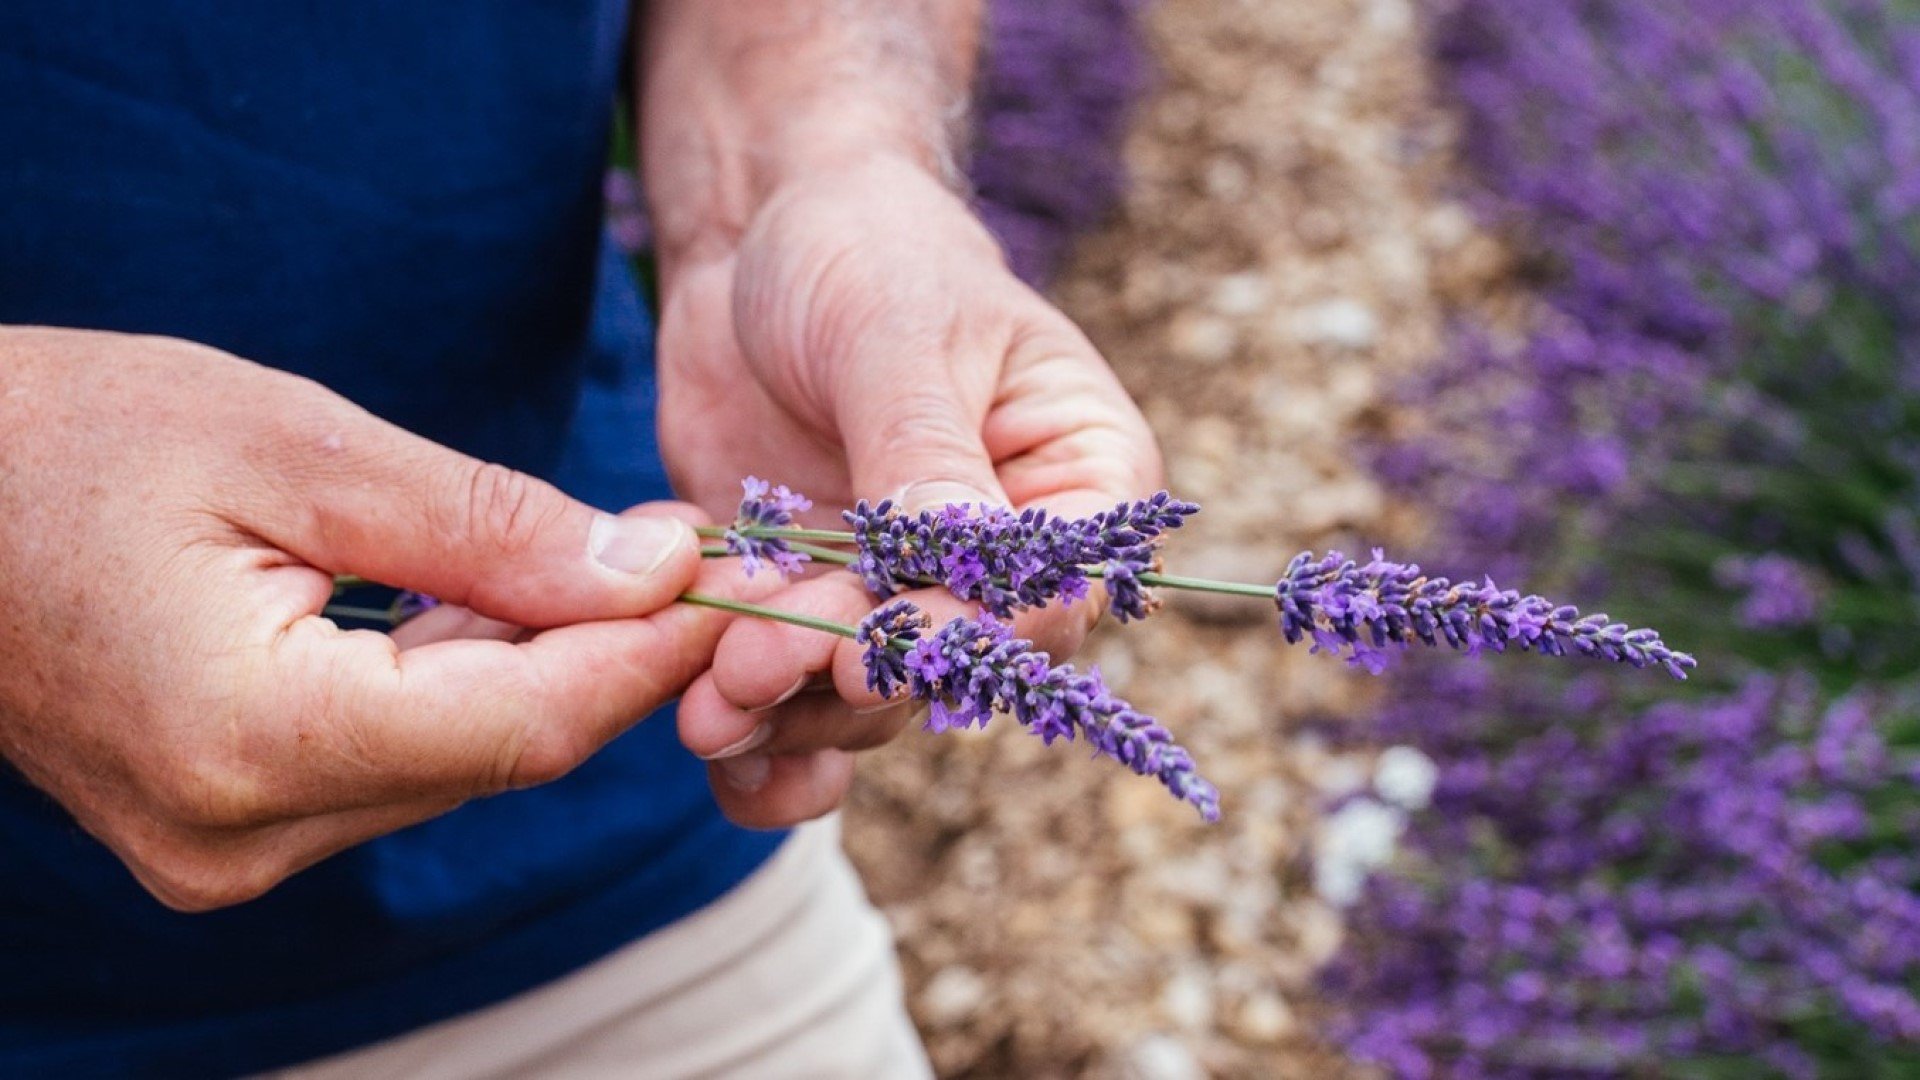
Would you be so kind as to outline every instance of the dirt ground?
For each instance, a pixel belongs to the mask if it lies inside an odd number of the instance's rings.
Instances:
[[[909,736],[866,761],[848,819],[849,846],[900,937],[911,1006],[944,1077],[1346,1077],[1355,1071],[1318,1042],[1313,971],[1340,943],[1339,912],[1316,896],[1304,851],[1325,796],[1364,781],[1366,762],[1330,751],[1320,733],[1359,705],[1367,689],[1335,661],[1280,644],[1268,605],[1178,598],[1146,625],[1103,627],[1087,654],[1131,700],[1175,728],[1223,792],[1225,820],[1207,827],[1154,784],[1069,747],[1048,749],[1003,721],[981,734]],[[1055,295],[1110,357],[1161,436],[1173,492],[1206,508],[1168,549],[1170,572],[1268,582],[1299,549],[1391,543],[1411,535],[1413,515],[1387,501],[1354,451],[1357,437],[1392,417],[1384,401],[1396,377],[1436,350],[1444,310],[1494,275],[1498,255],[1446,192],[1448,123],[1430,100],[1412,0],[1159,0],[1149,15],[1161,72],[1129,139],[1133,188],[1111,226],[1086,240]]]

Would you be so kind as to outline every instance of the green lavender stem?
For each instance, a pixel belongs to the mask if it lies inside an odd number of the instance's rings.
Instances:
[[[851,639],[858,638],[857,627],[822,618],[784,611],[743,601],[737,601],[690,591],[681,595],[678,600],[684,603],[777,621],[830,633]]]
[[[854,534],[845,531],[800,529],[780,527],[752,526],[735,529],[723,526],[702,526],[695,529],[702,538],[723,539],[729,531],[737,531],[740,535],[757,538],[771,538],[828,543],[851,544],[856,540]]]
[[[858,637],[856,627],[826,619],[784,611],[747,602],[731,600],[691,591],[680,595],[679,602],[777,621],[851,638]],[[395,611],[389,609],[340,604],[328,604],[320,614],[329,618],[349,618],[393,624],[397,621]]]
[[[1149,586],[1259,598],[1272,601],[1275,595],[1275,588],[1271,585],[1258,585],[1163,574],[1158,572],[1145,572],[1138,575],[1140,582]],[[1087,573],[1092,577],[1104,576],[1100,568],[1088,568]]]
[[[325,606],[321,614],[329,618],[350,618],[371,621],[381,621],[391,624],[396,621],[396,615],[391,609],[377,608],[343,604],[330,604]]]

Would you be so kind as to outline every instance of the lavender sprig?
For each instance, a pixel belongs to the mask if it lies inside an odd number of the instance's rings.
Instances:
[[[774,485],[750,475],[742,481],[743,495],[734,524],[723,533],[727,551],[741,558],[743,571],[750,577],[764,565],[770,565],[784,577],[798,574],[810,557],[806,554],[793,550],[785,539],[747,531],[790,526],[797,514],[812,508],[812,501],[782,485]]]
[[[1218,791],[1198,774],[1193,759],[1165,727],[1108,691],[1096,670],[1083,673],[1066,664],[1056,665],[1029,641],[1014,637],[1010,626],[987,614],[979,619],[955,618],[930,636],[922,636],[928,618],[909,602],[897,601],[875,611],[859,626],[870,688],[889,695],[904,687],[912,697],[932,704],[926,729],[935,732],[984,725],[996,711],[1006,712],[1049,745],[1059,739],[1083,738],[1096,752],[1124,764],[1137,774],[1154,776],[1177,797],[1195,806],[1207,821],[1216,821],[1220,814]]]
[[[702,553],[739,555],[749,573],[765,564],[791,575],[810,558],[848,566],[878,593],[935,583],[988,609],[979,619],[956,618],[931,634],[929,617],[905,600],[884,604],[856,626],[692,592],[679,597],[684,602],[798,625],[861,641],[868,687],[886,698],[903,694],[930,703],[928,730],[984,726],[995,712],[1006,712],[1046,743],[1083,739],[1096,751],[1157,780],[1211,821],[1219,817],[1218,794],[1166,728],[1111,693],[1098,673],[1055,664],[1002,620],[1017,610],[1082,599],[1092,578],[1104,578],[1113,611],[1123,621],[1141,618],[1156,606],[1148,587],[1166,587],[1269,599],[1280,608],[1282,633],[1290,643],[1312,638],[1316,651],[1346,652],[1353,662],[1380,672],[1391,647],[1442,643],[1467,651],[1521,649],[1550,655],[1585,654],[1641,667],[1659,665],[1683,679],[1694,658],[1669,649],[1652,630],[1635,630],[1528,594],[1425,576],[1417,566],[1389,561],[1377,550],[1365,566],[1336,553],[1298,555],[1274,587],[1167,575],[1158,566],[1163,536],[1199,509],[1164,492],[1081,519],[963,504],[906,515],[889,503],[861,503],[845,514],[851,533],[792,527],[794,516],[813,504],[790,489],[749,476],[734,524],[698,530],[727,541]],[[328,613],[402,621],[434,601],[409,593],[388,612],[329,606]]]
[[[1069,605],[1087,594],[1090,578],[1103,578],[1112,612],[1123,622],[1144,617],[1159,606],[1149,586],[1269,598],[1280,608],[1282,633],[1291,644],[1311,638],[1315,652],[1345,653],[1351,663],[1379,674],[1395,650],[1414,643],[1445,644],[1469,654],[1514,649],[1555,656],[1584,655],[1640,667],[1661,667],[1680,680],[1697,664],[1692,656],[1669,648],[1655,631],[1632,628],[1531,594],[1424,575],[1417,565],[1388,561],[1378,549],[1364,566],[1337,552],[1298,555],[1274,587],[1173,576],[1161,571],[1159,549],[1165,534],[1200,509],[1163,492],[1083,519],[1060,518],[1034,508],[1019,514],[1005,508],[959,504],[905,515],[888,500],[875,505],[862,501],[844,514],[850,533],[758,526],[751,536],[770,543],[794,543],[815,557],[849,566],[877,596],[890,596],[906,588],[937,585],[1003,619],[1058,598]],[[852,544],[852,554],[806,542]]]
[[[1501,653],[1510,647],[1552,656],[1579,654],[1641,667],[1662,666],[1678,680],[1697,664],[1692,656],[1668,648],[1654,630],[1632,629],[1601,614],[1582,617],[1578,609],[1498,587],[1489,579],[1479,585],[1426,576],[1417,565],[1388,561],[1378,548],[1365,566],[1334,550],[1317,560],[1309,552],[1296,556],[1274,588],[1283,634],[1290,643],[1312,637],[1315,651],[1348,652],[1350,661],[1377,674],[1384,669],[1391,649],[1418,641],[1432,647],[1442,643],[1474,655],[1484,648]]]
[[[1148,499],[1124,503],[1084,519],[1067,519],[1033,508],[1017,514],[1003,507],[962,504],[907,515],[885,500],[875,506],[863,500],[844,514],[857,554],[852,566],[873,594],[884,598],[912,586],[939,583],[961,599],[978,601],[988,611],[1004,619],[1019,610],[1042,607],[1056,598],[1068,606],[1087,595],[1091,567],[1103,567],[1112,612],[1123,622],[1144,617],[1158,605],[1138,577],[1158,568],[1158,548],[1166,531],[1177,528],[1199,508],[1161,492]]]

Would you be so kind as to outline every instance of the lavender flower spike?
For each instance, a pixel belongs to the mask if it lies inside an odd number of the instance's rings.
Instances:
[[[795,514],[811,509],[812,501],[782,485],[772,485],[756,477],[749,476],[742,481],[743,495],[734,523],[725,534],[725,544],[730,553],[741,558],[743,571],[749,576],[768,563],[779,573],[787,577],[797,574],[809,559],[807,555],[792,551],[785,541],[777,538],[748,536],[744,531],[753,528],[779,528],[793,525]]]
[[[1556,656],[1576,653],[1639,667],[1662,666],[1678,680],[1697,664],[1692,656],[1669,649],[1654,630],[1631,629],[1600,614],[1583,617],[1573,606],[1556,606],[1539,596],[1499,589],[1490,579],[1479,585],[1424,575],[1418,566],[1387,561],[1378,549],[1364,567],[1334,550],[1317,561],[1310,552],[1296,556],[1274,590],[1284,635],[1290,643],[1312,636],[1316,651],[1349,652],[1349,661],[1377,673],[1384,668],[1390,647],[1404,647],[1416,640],[1433,647],[1443,642],[1472,654],[1484,648],[1500,652],[1510,647]]]
[[[1096,671],[1077,673],[1070,664],[1053,665],[1046,653],[1034,650],[1031,642],[1013,637],[1010,626],[987,615],[978,620],[956,618],[928,637],[921,634],[927,618],[909,603],[902,601],[883,606],[860,625],[870,687],[888,693],[904,685],[912,697],[932,703],[927,728],[934,731],[985,725],[995,711],[1007,712],[1046,743],[1082,737],[1099,753],[1119,761],[1139,775],[1153,775],[1177,797],[1194,805],[1208,822],[1219,819],[1218,790],[1198,775],[1192,758],[1165,727],[1110,693]]]
[[[853,567],[875,595],[885,597],[909,587],[939,584],[961,599],[974,600],[1001,619],[1023,609],[1041,607],[1055,599],[1070,605],[1088,594],[1090,568],[1102,567],[1113,612],[1123,621],[1145,617],[1156,605],[1137,577],[1156,568],[1162,533],[1180,526],[1198,507],[1161,492],[1148,499],[1123,504],[1083,519],[1062,518],[1034,508],[1017,514],[1004,507],[961,504],[907,515],[886,501],[874,506],[862,501],[844,515],[859,553]]]

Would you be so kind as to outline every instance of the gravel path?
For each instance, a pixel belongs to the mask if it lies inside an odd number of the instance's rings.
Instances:
[[[1003,721],[984,733],[908,737],[865,762],[848,821],[849,846],[901,938],[912,1006],[943,1076],[1342,1077],[1354,1072],[1317,1042],[1311,973],[1339,944],[1339,914],[1316,896],[1304,852],[1323,793],[1365,782],[1366,762],[1329,752],[1314,731],[1357,708],[1368,689],[1334,661],[1279,646],[1269,607],[1178,598],[1146,626],[1103,628],[1088,654],[1130,698],[1177,730],[1224,793],[1225,821],[1207,828],[1157,786],[1069,748],[1048,750]],[[1411,0],[1161,0],[1150,17],[1162,74],[1128,144],[1134,188],[1116,221],[1084,244],[1056,294],[1113,361],[1163,439],[1172,491],[1206,508],[1168,551],[1169,571],[1267,582],[1300,548],[1392,543],[1413,533],[1413,516],[1388,502],[1351,451],[1358,435],[1395,419],[1382,400],[1394,377],[1434,352],[1446,308],[1479,297],[1497,277],[1498,251],[1443,194],[1450,131],[1429,101]]]

